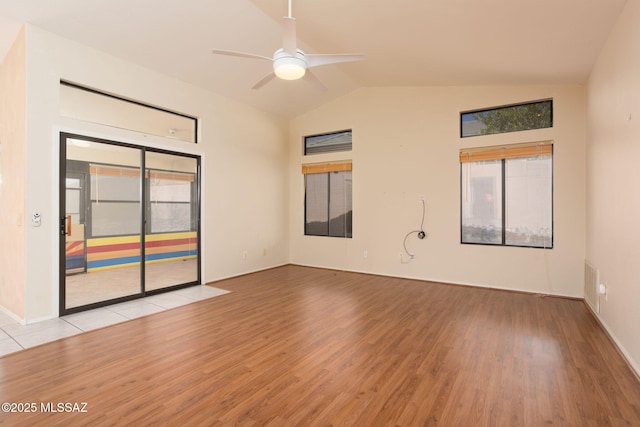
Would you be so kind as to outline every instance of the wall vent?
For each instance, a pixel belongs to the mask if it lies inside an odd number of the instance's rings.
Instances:
[[[592,264],[589,261],[585,260],[584,273],[584,299],[595,313],[599,313],[599,297],[598,293],[599,275],[599,270]]]

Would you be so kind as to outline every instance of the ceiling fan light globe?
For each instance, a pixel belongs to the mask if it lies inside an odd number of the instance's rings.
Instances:
[[[275,66],[274,71],[277,77],[284,80],[296,80],[302,78],[305,74],[306,68],[296,63],[283,63]]]

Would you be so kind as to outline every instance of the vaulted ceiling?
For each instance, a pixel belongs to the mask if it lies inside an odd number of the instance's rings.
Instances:
[[[317,67],[313,71],[329,90],[321,92],[307,82],[273,80],[258,91],[250,88],[271,71],[271,63],[261,60],[211,55],[212,48],[250,52],[269,57],[282,45],[282,17],[287,15],[287,0],[191,0],[169,1],[145,0],[0,0],[0,58],[4,56],[22,23],[27,22],[51,32],[237,100],[286,117],[292,117],[363,86],[493,85],[500,84],[583,84],[587,80],[592,66],[626,0],[402,0],[395,2],[379,0],[293,0],[293,14],[297,22],[299,45],[308,53],[364,53],[366,61]]]

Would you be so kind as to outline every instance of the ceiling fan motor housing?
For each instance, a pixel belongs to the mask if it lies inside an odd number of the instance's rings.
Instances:
[[[273,67],[275,75],[278,77],[285,80],[295,80],[303,77],[307,68],[304,51],[297,49],[295,57],[282,49],[278,49],[274,54],[273,59]]]

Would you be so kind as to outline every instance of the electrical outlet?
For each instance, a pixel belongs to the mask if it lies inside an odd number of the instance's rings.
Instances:
[[[425,197],[426,196],[422,195],[419,197],[419,201],[423,202],[425,201]]]
[[[243,251],[242,255],[242,259],[246,259],[247,257],[247,251]]]
[[[608,290],[606,285],[602,283],[600,283],[598,288],[598,292],[600,295],[604,295],[605,299],[605,301],[608,301]]]
[[[363,258],[366,258],[364,259],[368,258],[368,252],[369,251],[365,250],[363,252]]]

